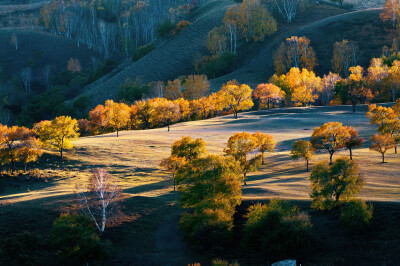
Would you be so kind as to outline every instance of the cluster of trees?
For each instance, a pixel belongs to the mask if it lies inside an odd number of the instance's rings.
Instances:
[[[182,16],[198,5],[206,2],[206,0],[177,0],[155,1],[156,0],[142,1],[137,0],[131,1],[125,1],[119,0],[113,1],[89,0],[69,1],[54,0],[42,7],[40,19],[41,24],[52,33],[75,39],[80,43],[86,44],[90,48],[95,49],[108,58],[114,53],[118,53],[127,58],[131,56],[134,50],[153,41],[156,36],[158,25],[165,20],[175,21],[182,18]]]
[[[370,149],[378,152],[382,154],[382,163],[386,162],[385,161],[385,155],[386,151],[390,149],[395,148],[395,152],[397,155],[397,145],[400,141],[400,100],[397,100],[392,108],[388,107],[378,106],[374,104],[368,106],[369,111],[367,112],[366,117],[370,119],[371,126],[376,124],[378,133],[371,137],[371,143]]]
[[[356,104],[362,103],[367,103],[371,101],[381,102],[394,101],[397,99],[400,86],[400,61],[396,58],[373,58],[369,67],[365,70],[357,64],[357,54],[358,48],[355,43],[347,40],[335,43],[332,63],[333,73],[319,77],[313,72],[317,60],[314,51],[310,45],[310,41],[305,37],[301,37],[293,36],[285,41],[274,54],[274,61],[276,74],[271,77],[270,82],[280,87],[286,92],[287,102],[292,103],[296,106],[315,104],[325,105],[346,104],[351,104],[354,112]]]

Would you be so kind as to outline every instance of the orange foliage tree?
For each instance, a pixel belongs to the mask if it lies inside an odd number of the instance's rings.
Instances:
[[[115,129],[117,133],[117,138],[119,135],[119,130],[127,126],[128,126],[130,119],[131,114],[131,110],[129,106],[123,103],[116,103],[112,100],[107,100],[105,103],[106,112],[105,115],[110,127],[114,128]]]
[[[347,129],[350,135],[350,139],[349,137],[345,142],[345,146],[349,149],[350,155],[350,160],[352,160],[352,151],[353,149],[358,147],[362,147],[363,144],[365,140],[364,139],[364,138],[358,135],[358,131],[357,131],[353,128],[349,126],[347,126]]]
[[[398,0],[386,0],[386,2],[380,15],[380,17],[384,22],[387,21],[392,21],[393,28],[396,28],[396,23],[400,14],[400,1]]]
[[[329,152],[330,156],[330,164],[333,163],[332,159],[333,155],[336,151],[341,149],[345,147],[345,144],[351,136],[348,128],[342,125],[342,123],[336,122],[330,122],[326,123],[320,127],[315,128],[311,138],[311,142],[316,149],[325,149]]]
[[[168,131],[170,131],[170,125],[173,123],[178,122],[181,118],[181,113],[180,109],[179,104],[176,103],[162,98],[157,98],[157,102],[155,104],[155,121],[159,123],[160,125],[164,125],[166,124],[168,128]]]
[[[257,132],[253,134],[253,137],[257,140],[256,143],[258,151],[262,153],[261,154],[262,164],[264,164],[264,153],[267,152],[273,152],[275,148],[276,144],[273,136],[272,135],[259,132]]]
[[[395,147],[397,145],[396,144],[393,138],[390,134],[375,134],[372,138],[371,136],[371,141],[370,150],[373,150],[378,152],[382,154],[382,163],[385,163],[385,158],[384,156],[387,150]]]
[[[275,105],[275,104],[279,106],[280,102],[282,102],[284,99],[286,95],[287,94],[283,91],[279,87],[269,83],[270,84],[259,84],[255,90],[254,91],[254,97],[260,101],[264,106],[267,105],[267,108],[270,109],[270,104]]]
[[[321,78],[317,77],[314,72],[308,70],[303,68],[301,71],[297,68],[292,68],[286,76],[288,82],[291,90],[291,98],[292,102],[294,102],[296,106],[310,105],[315,102],[315,100],[318,96],[318,94],[321,89]]]

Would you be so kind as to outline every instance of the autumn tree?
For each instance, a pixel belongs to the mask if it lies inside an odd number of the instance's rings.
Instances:
[[[230,52],[236,55],[237,51],[237,44],[239,28],[239,22],[240,20],[238,8],[237,6],[232,6],[227,9],[224,19],[224,24],[227,29],[228,29],[230,40]]]
[[[382,154],[382,163],[385,163],[385,158],[384,156],[387,150],[388,150],[395,147],[397,145],[396,144],[393,138],[390,134],[376,134],[372,137],[371,138],[371,143],[372,143],[368,149],[376,151]]]
[[[216,98],[217,109],[222,110],[224,109],[233,110],[234,114],[234,118],[237,119],[239,111],[246,110],[250,109],[254,104],[251,98],[252,94],[251,88],[247,85],[243,84],[239,85],[227,84],[221,88],[221,90],[217,93]]]
[[[382,58],[373,58],[369,67],[367,70],[368,74],[367,77],[369,84],[373,86],[380,85],[381,85],[382,81],[389,75],[389,70],[388,66],[384,64]]]
[[[227,48],[227,39],[224,26],[219,26],[221,27],[216,27],[211,30],[208,34],[207,41],[207,47],[211,55],[214,55],[219,57]]]
[[[332,158],[334,153],[339,150],[345,147],[346,141],[351,137],[348,128],[342,125],[342,123],[336,122],[330,122],[326,123],[320,127],[315,128],[311,138],[311,142],[314,148],[322,150],[325,149],[329,152],[330,156],[330,164],[333,164]]]
[[[159,100],[158,101],[155,105],[155,119],[160,125],[164,125],[166,124],[168,128],[168,131],[170,131],[170,125],[173,123],[178,122],[181,118],[181,114],[179,104],[175,103],[176,102],[166,100],[161,98],[156,98]]]
[[[258,146],[258,139],[251,134],[246,132],[236,133],[229,138],[227,146],[224,151],[227,155],[232,156],[235,160],[239,161],[242,168],[243,178],[245,186],[246,184],[246,178],[248,173],[255,170],[258,166],[260,158],[256,156],[255,158],[248,160],[248,154],[256,150]]]
[[[358,147],[362,147],[364,143],[364,138],[358,135],[358,131],[357,131],[353,128],[349,126],[347,126],[347,129],[350,135],[350,138],[347,139],[345,143],[345,146],[349,149],[350,155],[350,160],[352,160],[352,151],[353,149]]]
[[[191,162],[195,159],[199,158],[207,152],[205,143],[202,138],[194,139],[190,138],[192,137],[187,136],[186,137],[182,137],[181,139],[174,142],[171,147],[171,156],[185,158],[186,161]]]
[[[397,93],[400,87],[400,62],[399,60],[395,60],[392,64],[388,71],[388,75],[391,91],[392,97],[392,101],[395,102],[397,98]]]
[[[336,73],[342,75],[347,78],[349,75],[349,71],[350,67],[354,67],[357,63],[357,59],[358,47],[356,43],[351,41],[346,40],[342,40],[344,41],[334,43],[334,46],[332,62],[332,70]]]
[[[260,101],[263,106],[267,105],[267,108],[270,109],[270,104],[279,106],[280,102],[281,102],[285,99],[286,93],[283,91],[278,87],[273,84],[268,83],[270,84],[259,84],[255,90],[254,91],[254,97]]]
[[[379,129],[377,129],[380,134],[389,134],[393,138],[396,143],[400,141],[400,124],[399,113],[395,111],[397,109],[395,104],[394,108],[379,106],[373,104],[368,106],[368,111],[365,116],[370,119],[371,125],[377,125]],[[397,155],[397,144],[395,147],[395,152]]]
[[[172,155],[167,158],[163,159],[160,164],[160,166],[164,168],[168,171],[172,173],[174,192],[176,189],[176,182],[175,177],[179,169],[186,163],[186,159],[184,157],[180,157],[172,156]]]
[[[188,119],[192,112],[190,108],[190,102],[182,98],[180,98],[173,101],[173,102],[179,105],[179,107],[181,114],[182,119],[185,121]]]
[[[144,128],[146,129],[150,128],[153,123],[154,123],[155,117],[155,109],[154,102],[151,98],[147,100],[141,100],[136,102],[135,105],[137,108],[136,119],[141,122]]]
[[[300,106],[305,105],[305,106],[310,105],[315,102],[315,100],[318,96],[319,92],[321,89],[321,78],[315,75],[315,73],[304,68],[301,71],[297,68],[292,68],[286,76],[288,82],[291,90],[291,101],[295,103],[296,106]]]
[[[344,157],[336,159],[334,163],[330,165],[324,162],[318,163],[313,169],[311,173],[310,178],[312,192],[310,196],[312,199],[312,207],[316,209],[329,210],[340,205],[350,199],[356,194],[360,192],[364,184],[364,179],[360,173],[359,169],[356,163]]]
[[[286,39],[274,53],[274,60],[275,70],[278,75],[282,74],[286,74],[291,68],[305,68],[310,71],[313,71],[314,67],[317,65],[315,53],[313,49],[310,45],[311,44],[310,40],[305,37],[292,36],[292,37]]]
[[[190,100],[199,99],[208,95],[210,90],[210,84],[206,76],[204,75],[189,75],[183,84],[184,89],[184,93],[183,94],[185,99]]]
[[[191,112],[196,115],[202,119],[206,119],[212,112],[216,110],[216,96],[217,95],[213,94],[212,95],[195,100],[192,100],[190,103]]]
[[[77,58],[71,58],[68,60],[68,64],[67,68],[69,72],[70,71],[74,73],[76,72],[80,73],[82,72],[82,68],[80,62]]]
[[[107,100],[105,103],[106,112],[105,114],[106,118],[109,123],[109,127],[110,126],[116,130],[117,134],[117,138],[119,135],[119,130],[125,127],[129,124],[130,118],[130,112],[131,110],[129,106],[123,103],[116,103],[112,100]]]
[[[321,81],[320,100],[324,106],[330,105],[329,104],[333,98],[335,91],[334,92],[336,82],[340,80],[341,79],[339,75],[331,72],[328,73],[330,74],[324,76]]]
[[[400,1],[398,0],[386,0],[386,2],[380,15],[380,17],[384,22],[389,21],[391,21],[394,29],[395,27],[396,29],[396,23],[400,14]]]
[[[78,192],[79,205],[82,211],[94,222],[97,229],[102,233],[105,231],[105,227],[110,223],[114,215],[118,215],[116,211],[121,199],[121,193],[117,178],[108,174],[104,169],[96,169],[89,179],[86,190],[79,184],[75,184]]]
[[[89,116],[92,122],[97,127],[101,129],[101,133],[103,133],[104,134],[106,129],[108,125],[108,121],[106,115],[106,108],[102,105],[97,105],[94,109],[89,112]]]
[[[257,141],[256,143],[258,151],[262,153],[261,154],[262,164],[264,164],[264,153],[267,152],[273,152],[275,148],[276,144],[273,136],[272,135],[259,132],[257,132],[252,135],[254,136]]]
[[[181,81],[180,79],[176,79],[173,81],[168,81],[167,85],[165,89],[165,98],[169,100],[175,100],[181,98],[182,98],[183,94],[182,93],[182,86]]]
[[[350,67],[350,75],[348,79],[344,80],[340,80],[336,83],[335,90],[336,94],[340,97],[343,103],[351,102],[353,112],[357,111],[356,110],[356,105],[359,103],[364,103],[367,101],[372,99],[373,97],[372,93],[370,89],[366,87],[365,81],[363,75],[364,69],[360,66]]]
[[[311,143],[311,142],[303,140],[298,140],[293,143],[290,155],[293,160],[297,160],[301,158],[305,159],[307,163],[307,173],[309,170],[309,161],[313,158],[315,151],[315,149]]]
[[[282,15],[288,23],[291,23],[292,21],[296,16],[298,11],[299,5],[300,2],[297,0],[271,0],[272,4],[274,4],[280,15]]]
[[[27,137],[24,138],[21,142],[21,147],[19,152],[20,156],[20,161],[24,163],[24,167],[25,173],[27,170],[27,165],[28,163],[37,161],[39,157],[41,157],[43,153],[42,148],[42,144],[39,139],[38,139],[31,134],[33,133],[29,133]]]
[[[79,136],[78,129],[79,131],[77,120],[73,119],[68,116],[61,116],[56,118],[51,121],[45,121],[41,126],[38,133],[41,141],[48,147],[56,149],[60,152],[61,159],[63,159],[63,151],[73,148],[71,141],[76,140]]]
[[[178,190],[181,196],[179,200],[181,206],[185,208],[193,208],[193,212],[182,214],[178,228],[185,232],[185,239],[205,249],[216,246],[219,246],[227,240],[231,233],[233,226],[233,216],[235,213],[235,209],[241,202],[242,195],[241,188],[240,166],[237,161],[218,155],[208,155],[208,156],[196,159],[190,163],[185,164],[178,172],[176,176]]]

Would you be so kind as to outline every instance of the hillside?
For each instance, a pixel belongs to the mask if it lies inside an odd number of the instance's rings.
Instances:
[[[143,58],[127,67],[115,75],[106,76],[90,85],[85,88],[85,95],[91,98],[93,105],[100,103],[109,98],[117,99],[119,86],[124,83],[127,78],[134,80],[138,77],[142,83],[147,83],[152,81],[173,79],[180,75],[191,73],[193,66],[192,64],[195,54],[205,52],[207,35],[210,30],[216,26],[221,24],[226,10],[230,6],[235,3],[233,0],[223,0],[221,1],[213,1],[201,7],[197,12],[200,15],[196,17],[192,25],[169,40],[158,46],[158,48]]]
[[[91,57],[98,57],[97,53],[83,45],[78,46],[76,41],[62,37],[53,35],[46,33],[34,32],[22,30],[0,29],[0,64],[5,75],[18,74],[22,68],[27,68],[29,62],[34,71],[41,71],[43,67],[50,65],[54,67],[56,71],[61,71],[66,70],[68,60],[71,58],[78,58],[81,63],[84,70],[90,67]],[[18,39],[18,50],[14,46],[10,44],[12,34],[16,35]]]
[[[321,75],[329,72],[331,64],[331,60],[333,52],[333,44],[344,39],[352,40],[358,43],[360,52],[358,58],[358,64],[364,67],[367,67],[372,57],[380,57],[383,45],[391,45],[395,32],[391,27],[386,25],[380,20],[379,15],[382,9],[369,9],[342,14],[324,19],[306,26],[300,29],[287,32],[274,39],[272,42],[267,43],[260,53],[252,59],[250,63],[223,77],[211,81],[213,87],[218,88],[228,80],[235,79],[253,86],[268,81],[269,77],[274,74],[273,55],[273,51],[278,48],[279,44],[288,37],[293,36],[305,36],[311,40],[311,45],[314,49],[318,60],[317,73]]]

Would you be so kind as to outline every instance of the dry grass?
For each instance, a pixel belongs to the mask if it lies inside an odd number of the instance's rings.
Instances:
[[[133,196],[157,197],[169,194],[172,190],[172,181],[170,175],[158,166],[161,160],[169,155],[171,144],[182,136],[190,136],[194,138],[204,138],[210,153],[221,153],[230,135],[234,133],[243,131],[252,132],[260,131],[272,134],[277,142],[277,152],[267,155],[266,164],[256,173],[250,174],[247,186],[243,188],[244,198],[249,199],[264,199],[274,197],[297,199],[308,199],[309,183],[304,161],[292,161],[289,156],[289,150],[294,140],[311,137],[313,128],[329,121],[339,121],[352,126],[360,131],[360,135],[365,137],[368,145],[369,139],[375,132],[375,128],[369,125],[368,120],[364,117],[367,106],[361,106],[356,113],[351,113],[351,106],[335,107],[293,108],[270,111],[251,112],[240,114],[239,119],[235,120],[230,116],[221,117],[200,121],[188,122],[175,125],[171,128],[171,132],[167,132],[165,128],[141,131],[126,131],[121,133],[118,139],[115,134],[111,134],[82,138],[77,141],[73,150],[68,152],[67,159],[64,163],[53,161],[49,166],[54,170],[47,170],[59,176],[47,184],[42,189],[38,187],[32,188],[30,192],[19,193],[13,188],[6,188],[0,200],[8,200],[12,202],[17,202],[69,194],[74,192],[74,185],[78,182],[86,182],[87,177],[94,168],[100,167],[119,177],[125,192]],[[378,201],[397,201],[400,193],[400,186],[397,179],[400,168],[400,157],[391,151],[386,155],[388,164],[380,164],[380,154],[369,151],[367,147],[355,150],[354,157],[359,163],[366,179],[366,185],[361,195],[364,199]],[[328,160],[327,153],[320,153],[312,160],[311,166],[321,160]],[[334,156],[348,155],[348,151],[342,151]]]

